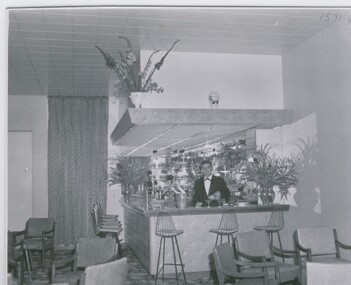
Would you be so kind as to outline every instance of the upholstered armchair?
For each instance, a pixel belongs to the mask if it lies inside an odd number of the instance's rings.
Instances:
[[[87,267],[85,270],[80,282],[79,285],[95,285],[99,284],[110,285],[127,285],[127,275],[128,273],[127,260],[125,257],[118,260],[113,261],[102,264]]]
[[[298,285],[301,281],[301,273],[300,266],[290,263],[285,263],[276,261],[275,257],[268,235],[265,231],[249,231],[251,232],[238,233],[235,240],[235,253],[237,257],[240,261],[262,262],[266,264],[265,267],[268,273],[269,278],[272,279],[276,278],[280,283],[289,282],[293,281]],[[280,254],[284,254],[285,257],[288,257],[288,253],[294,252],[292,251],[280,251],[278,248]],[[248,269],[243,269],[243,272],[251,272],[255,269],[250,268]]]
[[[307,262],[307,284],[310,285],[343,285],[350,284],[351,276],[351,263],[325,263],[311,262]]]
[[[83,274],[85,268],[90,266],[104,263],[116,260],[117,258],[117,251],[116,240],[112,238],[80,238],[76,246],[75,254],[73,257],[59,262],[55,261],[52,266],[51,277],[51,283],[62,283],[66,282],[70,285],[77,285]],[[70,266],[73,268],[73,271],[56,277],[56,270],[68,267]]]
[[[304,257],[309,262],[336,263],[349,263],[349,261],[342,259],[340,253],[340,249],[351,250],[351,245],[344,244],[338,240],[337,234],[336,230],[330,227],[310,227],[306,228],[301,228],[297,229],[294,233],[294,240],[297,251],[298,263],[303,266],[304,261]]]

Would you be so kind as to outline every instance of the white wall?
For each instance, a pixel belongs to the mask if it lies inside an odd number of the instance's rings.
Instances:
[[[16,96],[8,96],[8,130],[21,130],[32,131],[32,144],[33,148],[32,152],[33,172],[33,183],[32,187],[33,191],[33,217],[48,217],[48,203],[47,158],[48,115],[47,98],[44,96],[32,96],[28,95],[24,96]]]
[[[350,189],[351,181],[350,171],[351,167],[351,115],[350,111],[351,105],[351,35],[349,26],[346,21],[342,21],[331,26],[287,53],[283,57],[283,75],[285,108],[292,109],[296,120],[313,114],[316,119],[316,134],[318,142],[318,151],[313,158],[316,162],[316,168],[315,175],[306,176],[302,184],[306,187],[310,187],[310,192],[313,185],[320,185],[321,214],[314,219],[315,224],[332,225],[338,230],[340,238],[350,243],[351,229],[351,193]],[[311,224],[311,213],[303,209],[301,215],[305,215]]]
[[[281,56],[269,55],[231,54],[197,53],[171,52],[171,51],[166,58],[160,70],[154,73],[153,80],[165,89],[164,93],[159,95],[155,93],[148,95],[142,106],[146,108],[210,108],[208,100],[208,96],[211,90],[217,91],[220,96],[219,108],[228,109],[278,109],[283,108],[283,104],[282,65]],[[141,51],[141,68],[145,66],[146,61],[150,55],[152,51]],[[153,66],[164,54],[164,52],[160,52],[153,57]]]

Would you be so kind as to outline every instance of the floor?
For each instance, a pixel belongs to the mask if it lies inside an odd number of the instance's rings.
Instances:
[[[149,285],[154,284],[154,280],[147,272],[139,262],[134,255],[131,250],[129,250],[127,246],[123,245],[123,255],[127,257],[128,261],[128,283],[125,285]],[[45,285],[49,284],[49,268],[46,268],[46,270],[37,269],[32,279],[32,282],[29,282],[28,274],[29,273],[25,272],[25,285]],[[210,285],[218,284],[216,282],[208,280],[208,277],[205,277],[201,279],[195,279],[191,280],[188,277],[187,284]],[[56,252],[56,259],[67,258],[67,256],[72,254],[75,252],[72,250],[67,251],[61,250]],[[40,259],[39,254],[33,254],[33,263],[36,268],[40,267]],[[166,280],[162,283],[160,278],[157,284],[165,284],[173,285],[178,284],[173,280]],[[71,269],[67,268],[57,272],[58,275],[63,274]],[[179,285],[185,284],[183,280],[180,280]],[[47,264],[49,264],[49,256],[47,256]],[[285,284],[289,285],[289,283]]]
[[[125,285],[149,285],[154,284],[154,280],[147,272],[138,261],[131,251],[125,246],[123,246],[123,254],[127,257],[128,261],[128,283]],[[47,267],[46,270],[37,269],[32,279],[32,282],[29,282],[27,272],[25,272],[25,280],[27,285],[45,285],[49,284],[49,270]],[[208,277],[200,279],[192,280],[187,280],[187,284],[212,285],[217,283],[212,282],[214,281],[209,282]],[[72,251],[61,251],[57,253],[57,258],[67,257],[67,254],[72,254]],[[40,266],[39,261],[40,263],[39,255],[33,254],[33,262],[36,267]],[[178,284],[173,280],[167,280],[166,278],[163,284],[173,285]],[[63,269],[62,271],[58,271],[57,274],[63,274],[70,269]],[[179,285],[185,284],[181,279]],[[156,284],[162,284],[161,279]],[[47,263],[49,265],[49,259]]]

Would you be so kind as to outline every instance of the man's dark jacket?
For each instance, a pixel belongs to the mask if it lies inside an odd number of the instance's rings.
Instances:
[[[209,191],[209,195],[207,195],[204,183],[204,179],[203,177],[197,180],[196,181],[194,187],[194,193],[192,202],[194,206],[197,202],[202,202],[202,206],[207,206],[207,202],[205,200],[211,195],[218,191],[221,193],[221,198],[225,198],[228,201],[230,194],[230,192],[226,185],[226,184],[223,178],[216,176],[212,175],[212,178]],[[217,201],[213,201],[209,204],[212,205],[218,205]]]

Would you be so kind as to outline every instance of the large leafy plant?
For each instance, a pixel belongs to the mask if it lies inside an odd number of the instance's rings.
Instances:
[[[282,197],[289,195],[289,188],[294,187],[298,182],[299,169],[294,158],[282,157],[278,157],[275,155],[270,155],[269,151],[271,147],[268,145],[260,147],[253,155],[253,156],[244,163],[243,167],[244,173],[243,178],[249,181],[255,182],[258,187],[261,191],[267,191],[275,186],[279,187],[279,191]]]
[[[112,184],[120,183],[123,187],[128,188],[131,186],[133,189],[137,189],[138,185],[145,183],[145,177],[146,169],[144,168],[140,159],[135,158],[131,157],[125,157],[120,155],[116,155],[115,157],[110,158],[109,165],[109,183]]]

